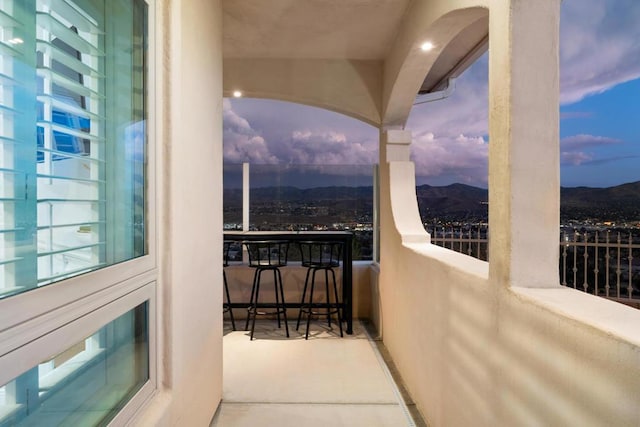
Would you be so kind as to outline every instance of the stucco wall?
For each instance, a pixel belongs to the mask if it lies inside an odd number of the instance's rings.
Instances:
[[[505,288],[489,281],[489,264],[428,243],[403,243],[394,224],[388,196],[382,196],[383,211],[380,285],[380,298],[383,339],[410,393],[429,424],[434,426],[593,425],[637,425],[640,420],[640,407],[637,403],[640,390],[640,334],[631,326],[640,324],[640,311],[565,288],[537,289]],[[389,168],[383,168],[382,179],[389,179]],[[412,167],[409,163],[398,168]]]
[[[158,189],[156,195],[160,209],[158,232],[160,273],[158,303],[158,391],[134,421],[138,425],[165,425],[208,426],[222,395],[222,265],[211,260],[222,260],[222,49],[221,6],[219,0],[172,0],[157,2],[154,37],[158,44],[157,82],[154,91],[159,138],[155,142],[158,153]]]

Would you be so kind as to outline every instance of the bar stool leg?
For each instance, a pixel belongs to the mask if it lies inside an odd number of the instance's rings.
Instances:
[[[305,340],[307,340],[309,332],[311,316],[312,316],[312,311],[313,297],[315,282],[316,269],[313,269],[312,279],[311,284],[311,288],[309,296],[309,303],[307,315],[307,323],[306,327]]]
[[[273,269],[273,273],[274,287],[276,302],[276,312],[278,328],[282,327],[281,326],[280,311],[280,303],[279,298],[277,274],[280,271],[277,269]]]
[[[231,305],[230,295],[226,276],[226,273],[223,268],[223,279],[225,292],[227,301],[227,305],[230,318],[232,326],[232,330],[236,331],[236,327],[233,312]]]
[[[298,315],[296,327],[296,332],[299,328],[305,302],[305,300],[307,289],[311,268],[308,268],[307,271],[303,290],[300,309]]]
[[[338,295],[337,286],[335,275],[335,273],[332,268],[331,270],[333,281],[334,294],[336,306],[336,310],[338,319],[338,323],[340,331],[340,336],[343,337],[342,320],[342,316],[341,316],[339,299]],[[328,299],[328,294],[327,297]]]
[[[254,273],[254,277],[253,279],[251,295],[248,309],[247,314],[245,326],[244,331],[248,330],[251,312],[255,293],[257,280],[259,275],[259,269],[256,269]]]
[[[280,290],[282,305],[282,309],[287,339],[289,337],[288,321],[287,318],[285,300],[283,289],[283,283],[280,270],[278,268],[276,271],[277,273]]]
[[[255,328],[255,324],[257,315],[257,306],[259,295],[260,282],[260,278],[262,271],[263,270],[258,269],[256,270],[257,278],[258,278],[256,283],[255,290],[255,299],[253,303],[252,302],[253,307],[252,314],[253,315],[250,336],[250,340],[254,339],[253,338]]]
[[[324,269],[325,283],[326,302],[327,306],[327,316],[328,326],[331,327],[331,316],[330,297],[329,286],[328,269],[326,268]]]

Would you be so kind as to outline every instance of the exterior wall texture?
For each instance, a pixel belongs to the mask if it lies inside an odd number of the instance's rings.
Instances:
[[[383,339],[409,391],[428,423],[435,426],[590,425],[637,425],[640,415],[637,399],[640,388],[640,334],[628,325],[638,325],[640,313],[630,308],[559,286],[557,274],[557,245],[559,198],[558,92],[558,31],[559,1],[506,0],[489,2],[490,26],[490,111],[489,208],[491,236],[490,264],[429,244],[426,232],[422,243],[406,226],[407,208],[414,204],[405,188],[415,188],[411,162],[388,158],[384,135],[381,139],[381,259],[379,283],[380,307],[379,313]]]
[[[342,76],[333,90],[337,99],[325,99],[320,86],[315,89],[288,87],[279,74],[264,78],[257,92],[279,81],[271,96],[296,100],[351,114],[369,122],[402,127],[404,106],[401,99],[411,102],[423,68],[404,60],[428,32],[419,28],[458,7],[489,7],[492,43],[491,75],[491,139],[503,147],[492,153],[490,212],[499,231],[491,246],[494,262],[488,264],[429,244],[429,236],[402,235],[404,219],[395,215],[391,203],[403,205],[415,183],[407,173],[398,174],[393,168],[413,168],[406,158],[387,163],[385,145],[381,145],[381,260],[374,317],[381,323],[382,336],[410,392],[430,425],[637,425],[640,415],[637,397],[640,393],[640,333],[628,326],[640,323],[640,312],[560,287],[551,278],[553,253],[543,252],[547,244],[556,244],[557,220],[557,137],[550,136],[557,125],[557,96],[552,78],[558,46],[549,46],[546,59],[544,50],[535,49],[535,70],[541,70],[551,97],[527,104],[526,71],[534,62],[523,49],[534,47],[535,35],[557,34],[554,20],[527,22],[527,6],[541,3],[554,9],[560,0],[426,1],[412,2],[411,20],[398,37],[393,56],[384,64],[362,64],[366,82],[344,93],[341,87],[353,84],[353,74]],[[158,27],[162,30],[160,95],[162,132],[158,179],[160,288],[159,303],[159,391],[135,421],[140,425],[207,425],[222,395],[222,265],[211,260],[221,259],[222,237],[222,46],[220,0],[158,0]],[[542,206],[543,218],[532,218],[519,192],[533,194],[537,206]],[[350,106],[337,100],[350,94],[356,98]],[[550,179],[539,184],[540,175]],[[396,79],[407,83],[396,87]]]
[[[201,426],[208,425],[222,397],[222,123],[222,38],[220,1],[202,0],[168,0],[157,2],[156,24],[159,38],[158,66],[161,71],[156,93],[161,136],[159,140],[158,197],[160,209],[159,234],[159,258],[160,270],[158,320],[159,341],[158,368],[159,374],[158,391],[134,421],[138,425],[170,425]]]

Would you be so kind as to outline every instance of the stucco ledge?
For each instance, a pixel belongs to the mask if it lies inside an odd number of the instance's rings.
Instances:
[[[489,276],[489,263],[442,247],[428,242],[407,242],[403,240],[403,246],[417,254],[421,255],[434,260],[440,263],[444,264],[452,270],[457,270],[476,277],[479,279],[487,281]]]
[[[549,310],[576,322],[601,331],[607,335],[627,342],[640,348],[640,331],[637,327],[640,322],[640,310],[600,297],[592,295],[570,288],[563,287],[551,288],[531,288],[513,287],[508,290],[518,297],[536,305]]]

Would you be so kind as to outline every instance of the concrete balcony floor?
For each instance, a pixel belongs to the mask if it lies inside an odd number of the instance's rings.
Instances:
[[[295,332],[295,321],[289,321],[290,338],[286,338],[284,328],[278,330],[276,320],[259,320],[256,324],[256,332],[251,342],[247,331],[231,331],[229,322],[225,322],[223,373],[223,397],[222,402],[211,424],[212,427],[277,426],[333,427],[342,426],[391,427],[424,425],[411,402],[406,402],[387,365],[380,349],[380,342],[372,339],[364,323],[354,321],[354,334],[340,338],[336,324],[329,330],[326,321],[312,321],[309,339],[305,341],[303,325]],[[244,319],[236,323],[238,327],[244,327]]]

